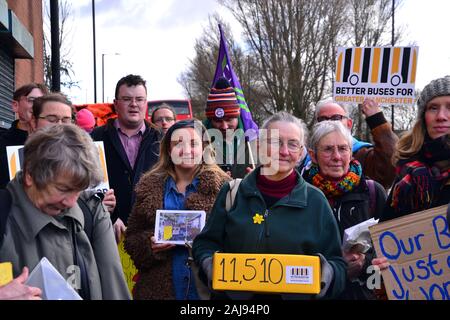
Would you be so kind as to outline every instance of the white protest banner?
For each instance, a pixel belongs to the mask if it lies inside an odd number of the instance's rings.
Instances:
[[[99,192],[105,193],[109,188],[110,190],[108,175],[106,161],[105,155],[105,151],[103,141],[94,141],[95,144],[98,150],[99,159],[103,174],[102,182],[93,189],[96,189],[98,193]]]
[[[392,300],[450,300],[450,233],[446,217],[447,206],[445,205],[395,219],[370,227],[371,234],[378,258],[384,255],[390,263],[389,268],[382,271],[383,278],[388,298]]]
[[[337,47],[336,75],[333,90],[333,97],[335,101],[345,103],[355,103],[359,104],[363,102],[365,98],[373,98],[378,104],[401,105],[414,105],[415,101],[415,89],[416,73],[418,54],[418,47],[355,47],[351,48]]]
[[[18,171],[20,171],[23,163],[23,145],[19,145],[21,146],[7,146],[6,148],[7,154],[7,158],[9,177],[11,181],[15,176]]]
[[[23,150],[24,146],[6,146],[7,154],[7,159],[10,181],[14,178],[17,172],[21,170],[23,163]],[[97,190],[99,192],[106,192],[109,188],[109,183],[106,163],[104,146],[102,141],[94,141],[97,148],[101,167],[103,175],[103,178],[101,183],[93,189]]]

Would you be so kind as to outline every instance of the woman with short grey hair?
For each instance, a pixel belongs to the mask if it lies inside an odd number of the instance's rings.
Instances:
[[[353,139],[351,134],[349,130],[343,126],[342,122],[334,121],[323,121],[325,122],[318,123],[314,126],[311,134],[309,140],[308,147],[316,152],[317,152],[317,146],[322,138],[327,135],[331,133],[336,132],[340,134],[346,140],[346,144],[351,148],[352,148]]]
[[[344,230],[361,222],[380,215],[383,209],[386,198],[385,189],[378,183],[365,177],[360,164],[357,160],[352,159],[352,137],[348,129],[339,121],[323,121],[314,125],[309,142],[309,151],[313,164],[304,174],[305,180],[321,190],[325,195],[333,211],[334,216],[339,227],[342,239]],[[367,274],[366,270],[374,256],[373,246],[368,250],[362,246],[356,246],[349,248],[344,246],[343,255],[348,264],[346,285],[344,293],[339,297],[343,299],[372,299],[376,296],[365,286]]]
[[[97,186],[102,178],[98,152],[90,136],[82,129],[72,124],[56,124],[39,129],[31,135],[25,144],[23,171],[19,171],[5,188],[12,203],[7,213],[4,237],[0,245],[0,261],[12,261],[14,276],[18,276],[23,268],[27,267],[32,271],[44,256],[84,299],[90,300],[105,299],[129,299],[130,295],[124,276],[109,215],[103,206],[98,206],[96,211],[89,211],[92,217],[88,216],[76,203],[81,192],[87,188]],[[87,231],[86,226],[90,223],[93,230]]]
[[[79,130],[75,130],[73,125],[69,126],[58,125],[43,129],[37,134],[31,134],[24,148],[24,160],[23,171],[25,176],[30,175],[38,188],[43,189],[49,184],[57,179],[58,176],[64,175],[70,178],[74,189],[83,190],[89,187],[94,187],[102,181],[103,176],[99,160],[97,149],[88,134]]]
[[[344,288],[345,280],[345,265],[340,246],[339,231],[326,199],[321,191],[307,183],[296,169],[296,165],[305,154],[306,128],[301,120],[285,112],[280,112],[267,119],[264,123],[258,143],[267,160],[246,176],[238,186],[233,205],[227,211],[226,206],[232,190],[229,183],[224,184],[216,200],[209,219],[201,233],[195,239],[193,245],[194,258],[201,269],[201,274],[206,276],[208,281],[212,281],[212,260],[214,252],[235,253],[286,254],[318,255],[321,262],[321,292],[314,296],[286,294],[268,295],[249,292],[245,293],[227,292],[223,295],[213,292],[213,298],[243,298],[248,299],[269,298],[298,299],[311,298],[336,298]]]

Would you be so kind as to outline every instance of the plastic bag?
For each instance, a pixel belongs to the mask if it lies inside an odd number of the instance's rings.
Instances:
[[[39,263],[33,270],[29,276],[25,284],[31,286],[40,288],[42,291],[42,300],[83,300],[78,294],[66,281],[63,277],[54,267],[48,260],[47,258],[43,257]]]

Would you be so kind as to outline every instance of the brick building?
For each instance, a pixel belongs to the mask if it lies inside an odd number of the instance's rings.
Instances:
[[[0,127],[8,128],[14,119],[14,114],[11,109],[11,103],[15,89],[29,82],[44,82],[43,51],[43,27],[42,0],[0,0]]]

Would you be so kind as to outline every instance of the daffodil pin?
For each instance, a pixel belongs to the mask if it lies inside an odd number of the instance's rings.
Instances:
[[[253,223],[256,224],[261,224],[264,220],[264,219],[263,215],[261,215],[257,213],[253,216]]]

